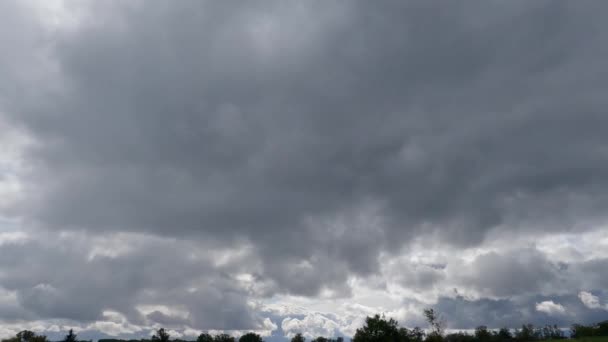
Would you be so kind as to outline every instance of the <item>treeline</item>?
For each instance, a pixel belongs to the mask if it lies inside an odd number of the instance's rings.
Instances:
[[[479,326],[471,333],[465,332],[445,333],[445,321],[432,309],[424,310],[424,315],[430,327],[426,331],[419,327],[410,329],[400,326],[396,320],[378,315],[367,317],[363,326],[357,330],[351,342],[525,342],[559,340],[569,338],[577,338],[603,336],[608,336],[608,320],[588,326],[577,324],[573,324],[568,337],[563,330],[554,325],[548,325],[541,327],[536,327],[531,324],[525,324],[519,329],[510,329],[505,327],[500,329],[489,329],[485,326]],[[164,328],[160,328],[148,339],[132,340],[112,339],[101,339],[97,342],[264,342],[261,336],[253,332],[247,333],[238,338],[225,333],[214,335],[202,332],[195,341],[172,339],[170,335]],[[50,342],[46,336],[37,334],[27,329],[18,333],[13,337],[1,340],[1,342]],[[311,342],[344,342],[344,337],[328,338],[320,336],[311,340]],[[59,342],[86,342],[77,339],[77,335],[72,330]],[[291,338],[291,342],[306,342],[305,338],[300,332]]]
[[[573,338],[589,337],[598,336],[608,336],[608,321],[604,321],[594,325],[588,326],[577,324],[573,325],[571,330],[571,334]]]

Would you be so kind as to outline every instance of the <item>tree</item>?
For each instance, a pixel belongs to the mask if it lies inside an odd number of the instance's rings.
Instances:
[[[375,316],[366,318],[364,326],[356,330],[355,335],[352,340],[354,342],[409,342],[408,336],[405,336],[400,333],[401,331],[398,326],[398,322],[392,318],[387,320],[384,316],[376,315]]]
[[[263,342],[263,340],[261,336],[255,333],[251,332],[248,333],[244,335],[239,338],[239,342]]]
[[[423,311],[425,317],[431,328],[431,333],[429,334],[429,338],[432,334],[436,340],[438,336],[440,340],[443,335],[444,331],[444,323],[442,319],[436,311],[432,308],[428,308]]]
[[[305,342],[305,339],[301,333],[297,333],[291,340],[291,342]]]
[[[74,334],[73,329],[70,329],[68,333],[64,338],[62,341],[65,342],[77,342],[77,336],[78,335]]]
[[[311,341],[312,342],[329,342],[329,339],[328,339],[324,337],[320,336],[316,338]]]
[[[574,338],[590,337],[595,335],[595,330],[594,328],[590,326],[586,326],[578,324],[574,324],[571,328],[571,337]]]
[[[538,340],[539,335],[537,330],[535,330],[533,325],[531,324],[526,324],[522,325],[522,329],[516,332],[516,335],[517,340],[524,341],[533,341]]]
[[[492,339],[492,335],[486,326],[479,326],[477,327],[476,327],[474,335],[477,341],[480,342],[488,342]]]
[[[214,340],[213,336],[207,333],[202,333],[197,337],[197,341],[195,342],[213,342]]]
[[[31,342],[48,342],[48,340],[46,336],[42,335],[35,335],[28,341]]]
[[[508,328],[504,327],[500,329],[496,335],[496,336],[499,341],[508,341],[513,339],[513,336]]]
[[[424,340],[425,336],[425,332],[419,327],[415,327],[415,328],[409,331],[408,332],[408,337],[409,341],[414,342],[421,342]]]
[[[14,335],[16,336],[6,339],[2,339],[2,342],[47,342],[47,337],[43,335],[37,335],[33,332],[28,330],[24,330]]]
[[[157,342],[168,342],[170,338],[170,334],[166,332],[164,328],[161,328],[157,330],[155,334],[152,335],[151,340]]]
[[[235,338],[233,336],[226,334],[219,334],[215,336],[214,337],[214,342],[235,342]]]
[[[28,330],[24,330],[16,334],[17,339],[21,342],[29,342],[37,335],[33,332]]]

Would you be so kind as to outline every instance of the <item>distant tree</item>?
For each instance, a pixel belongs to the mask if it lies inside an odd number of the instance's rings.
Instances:
[[[597,335],[600,336],[608,336],[608,321],[603,321],[597,324],[597,326],[596,331],[597,329]]]
[[[312,342],[329,342],[330,340],[324,337],[320,336],[316,338],[311,341]]]
[[[491,333],[486,326],[478,326],[475,330],[474,334],[475,338],[478,342],[490,342],[492,338],[492,334]]]
[[[33,332],[28,330],[24,330],[16,334],[17,339],[21,342],[29,342],[37,335]]]
[[[301,333],[297,333],[291,340],[291,342],[305,342],[305,339]]]
[[[233,336],[226,334],[219,334],[214,336],[214,342],[235,342],[235,338]]]
[[[335,341],[336,342],[344,342],[344,338],[340,336],[341,337],[337,337]]]
[[[595,329],[591,326],[586,326],[578,324],[574,324],[571,328],[571,337],[574,338],[590,337],[596,335],[596,333]]]
[[[504,327],[500,329],[499,330],[496,335],[497,340],[504,342],[505,341],[509,341],[513,339],[513,336],[511,332],[508,328]]]
[[[546,326],[542,328],[541,336],[538,337],[547,340],[564,339],[565,337],[563,331],[560,329],[555,325],[551,326],[552,325],[546,325]]]
[[[448,334],[444,337],[444,342],[476,342],[475,337],[469,334],[462,332],[458,332],[454,333]]]
[[[13,337],[5,339],[2,339],[2,342],[47,342],[47,337],[43,335],[38,335],[31,331],[27,330],[24,330],[18,333]]]
[[[214,342],[214,337],[207,333],[201,333],[197,338],[196,342]]]
[[[354,342],[406,342],[409,340],[408,336],[403,336],[400,332],[397,321],[393,319],[386,319],[384,316],[376,315],[375,316],[366,318],[364,326],[356,330],[355,335],[352,340]]]
[[[523,324],[521,330],[516,331],[515,335],[517,340],[522,341],[535,341],[539,339],[539,334],[538,330],[535,330],[533,325],[531,324]]]
[[[247,333],[248,334],[243,335],[239,338],[239,342],[263,342],[263,340],[261,336],[255,333],[251,332]]]
[[[152,335],[151,340],[155,342],[168,342],[170,339],[170,335],[164,328],[160,328]]]
[[[73,329],[70,329],[68,333],[64,338],[62,341],[65,342],[77,342],[77,336],[78,335],[74,334]]]

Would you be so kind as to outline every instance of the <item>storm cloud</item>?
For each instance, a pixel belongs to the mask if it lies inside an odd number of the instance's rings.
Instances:
[[[298,2],[294,1],[181,1],[9,3],[3,2],[0,16],[11,23],[0,35],[4,53],[0,57],[0,121],[4,146],[0,167],[2,233],[0,237],[0,302],[12,303],[0,315],[5,322],[64,320],[99,330],[111,314],[141,328],[117,330],[145,334],[155,323],[173,327],[178,334],[198,329],[267,330],[280,324],[268,303],[307,307],[310,312],[295,316],[284,310],[285,328],[304,327],[325,310],[329,333],[349,333],[358,317],[339,308],[347,301],[417,323],[422,306],[437,305],[461,329],[492,313],[492,324],[520,324],[512,318],[525,310],[533,322],[558,311],[558,322],[592,318],[589,295],[606,287],[608,175],[606,96],[608,44],[603,2],[527,1]]]

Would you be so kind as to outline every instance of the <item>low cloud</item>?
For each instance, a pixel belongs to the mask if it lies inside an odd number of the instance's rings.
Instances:
[[[581,301],[587,308],[594,309],[601,309],[608,310],[608,304],[602,305],[600,302],[600,298],[587,291],[581,291],[578,295]]]
[[[566,310],[562,304],[556,303],[552,301],[542,301],[544,302],[536,303],[536,309],[537,311],[545,313],[549,315],[562,315],[566,313]]]

